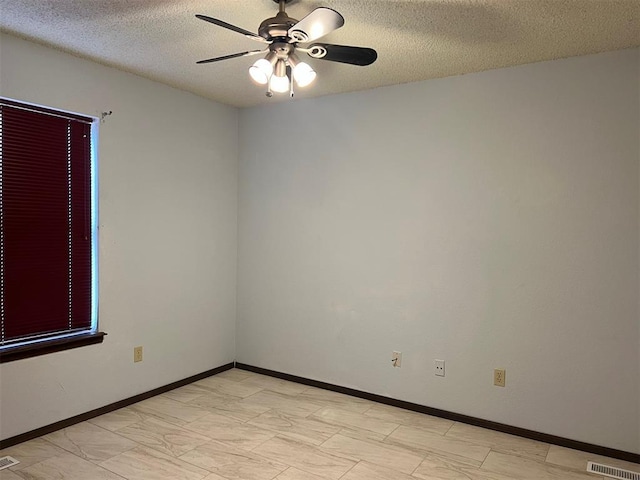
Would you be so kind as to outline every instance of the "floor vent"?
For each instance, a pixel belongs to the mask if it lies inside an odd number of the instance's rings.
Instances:
[[[602,464],[592,462],[588,462],[587,468],[587,472],[600,474],[609,477],[622,480],[640,480],[640,473],[630,471]]]
[[[10,456],[0,457],[0,470],[16,465],[21,462]]]

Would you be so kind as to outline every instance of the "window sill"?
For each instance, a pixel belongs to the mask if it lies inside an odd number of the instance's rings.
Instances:
[[[39,342],[35,344],[17,346],[15,347],[6,347],[0,351],[0,363],[5,363],[13,361],[47,354],[80,347],[95,344],[102,343],[106,333],[102,332],[94,332],[85,334]]]

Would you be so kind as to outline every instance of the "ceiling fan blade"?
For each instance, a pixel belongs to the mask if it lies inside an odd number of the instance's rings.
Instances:
[[[224,56],[207,59],[196,62],[198,64],[210,63],[236,58],[245,56],[249,56],[265,52],[267,50],[252,50],[254,51],[249,51],[232,54]]]
[[[344,19],[340,13],[330,8],[321,7],[315,9],[309,14],[289,29],[288,33],[290,37],[300,42],[310,42],[322,37],[344,25]]]
[[[213,24],[230,30],[241,34],[253,40],[259,41],[265,43],[271,43],[263,37],[249,31],[228,23],[221,20],[203,15],[194,15],[199,19],[206,21]]]
[[[312,52],[322,49],[326,50],[326,55],[317,55],[314,53],[310,54],[313,58],[361,66],[366,66],[375,62],[377,58],[377,53],[374,49],[362,47],[347,46],[330,44],[314,44],[307,48]]]

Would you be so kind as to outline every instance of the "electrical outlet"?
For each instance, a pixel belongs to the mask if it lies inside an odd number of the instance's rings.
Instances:
[[[445,361],[436,359],[434,362],[435,366],[435,375],[444,377],[445,375]]]
[[[397,368],[400,368],[402,364],[402,353],[397,351],[393,351],[391,357],[392,365]]]
[[[141,362],[143,359],[143,347],[141,346],[137,346],[139,347],[134,347],[134,362]]]
[[[494,372],[494,385],[497,386],[505,387],[506,379],[506,370],[502,369],[495,369]]]

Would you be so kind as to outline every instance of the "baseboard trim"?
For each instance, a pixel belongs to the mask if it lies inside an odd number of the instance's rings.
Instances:
[[[244,370],[344,394],[380,403],[471,425],[560,446],[577,450],[636,463],[640,463],[640,454],[633,453],[583,442],[500,423],[409,402],[324,382],[236,362],[235,367]]]
[[[110,404],[43,427],[2,440],[0,440],[0,450],[53,432],[96,417],[128,406],[169,391],[234,368],[235,361],[221,366],[186,378],[154,389]]]

